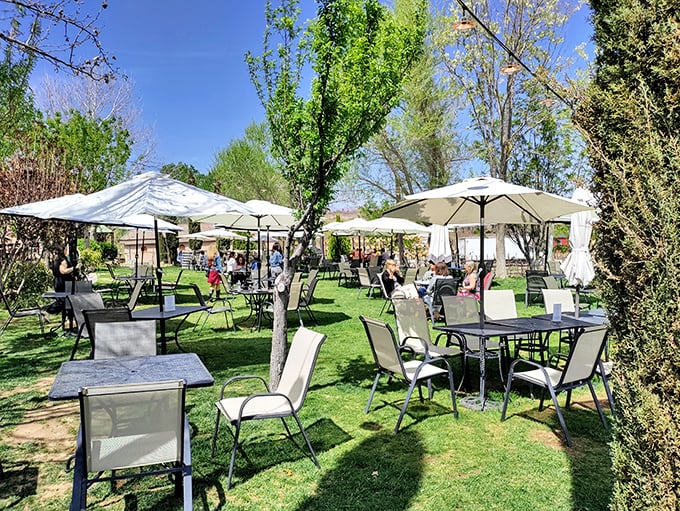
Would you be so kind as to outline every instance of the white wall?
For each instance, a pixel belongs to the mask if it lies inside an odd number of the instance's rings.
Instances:
[[[465,238],[459,240],[459,254],[466,259],[474,260],[478,261],[480,258],[479,254],[480,242],[479,238]],[[505,237],[505,244],[506,259],[525,259],[517,244],[508,237]],[[484,256],[485,260],[495,259],[496,253],[496,238],[485,238],[484,243]]]

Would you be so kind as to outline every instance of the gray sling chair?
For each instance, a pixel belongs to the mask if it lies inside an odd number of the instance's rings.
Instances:
[[[582,386],[588,386],[602,423],[607,429],[607,424],[592,383],[592,379],[601,363],[600,358],[607,340],[607,326],[602,325],[579,330],[576,334],[571,349],[568,355],[557,353],[552,356],[547,367],[531,360],[517,359],[511,365],[508,377],[501,417],[501,421],[505,421],[508,402],[513,382],[520,380],[543,388],[539,406],[539,411],[543,410],[545,390],[548,391],[554,404],[560,425],[565,435],[567,445],[571,447],[572,443],[562,412],[557,399],[557,394],[561,392],[567,392],[565,408],[569,408],[572,390]],[[531,369],[523,371],[515,371],[518,364],[529,365]],[[557,362],[562,362],[558,367]]]
[[[125,307],[119,307],[121,308],[89,309],[81,310],[85,320],[85,327],[87,330],[90,343],[90,353],[89,358],[94,358],[94,352],[96,341],[96,323],[117,322],[123,322],[132,321],[130,310]]]
[[[84,337],[89,339],[89,332],[83,311],[95,309],[105,309],[105,305],[101,295],[93,292],[86,293],[72,294],[67,296],[77,327],[77,332],[72,351],[69,360],[74,360],[80,340]]]
[[[87,490],[94,483],[163,474],[173,475],[175,496],[183,495],[183,511],[192,511],[192,476],[190,434],[189,424],[185,414],[185,383],[181,380],[172,381],[83,388],[80,391],[81,428],[78,434],[74,468],[72,497],[70,511],[84,511],[87,506]],[[111,476],[103,476],[110,470]]]
[[[393,378],[405,381],[408,385],[408,391],[394,430],[395,434],[399,431],[400,426],[407,409],[413,390],[418,386],[420,400],[423,401],[421,382],[429,382],[433,377],[442,376],[448,378],[449,386],[454,417],[458,418],[454,381],[450,365],[446,359],[442,357],[428,358],[423,361],[415,359],[405,361],[402,357],[402,351],[408,349],[397,344],[393,331],[388,324],[368,317],[360,316],[360,319],[364,326],[377,368],[377,372],[364,413],[369,411],[380,377],[386,375],[389,381]],[[428,384],[428,398],[432,399],[432,387]]]
[[[157,355],[156,320],[139,320],[137,321],[109,322],[95,324],[95,330],[94,359],[113,358],[127,356],[152,356]]]
[[[297,414],[304,403],[321,346],[326,336],[301,327],[294,335],[277,389],[271,390],[263,378],[256,376],[235,376],[226,381],[222,387],[219,400],[216,404],[217,415],[212,442],[211,454],[214,458],[220,419],[222,415],[235,429],[234,433],[229,429],[233,437],[233,444],[228,474],[227,489],[231,488],[232,479],[242,423],[250,420],[280,418],[290,439],[294,441],[291,431],[285,421],[285,417],[294,417],[316,466],[320,468],[317,458],[300,420]],[[230,384],[243,379],[252,379],[259,380],[264,388],[263,392],[255,393],[245,396],[225,397]]]
[[[200,326],[199,333],[202,331],[209,317],[215,315],[224,314],[226,327],[229,328],[229,322],[227,313],[231,314],[232,324],[232,330],[236,332],[233,310],[230,300],[225,295],[224,299],[220,298],[219,300],[223,302],[221,306],[214,302],[212,306],[208,305],[199,287],[193,282],[191,286],[198,301],[199,305],[209,307],[209,308],[200,312],[204,315],[204,319]],[[199,323],[200,319],[194,326],[194,331]]]

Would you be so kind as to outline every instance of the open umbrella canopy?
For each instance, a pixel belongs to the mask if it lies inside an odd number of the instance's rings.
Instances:
[[[351,220],[343,222],[332,222],[323,226],[322,231],[331,233],[340,236],[349,236],[359,234],[371,233],[374,228],[367,220],[360,218],[356,218]]]
[[[220,228],[216,228],[210,230],[202,231],[198,233],[189,234],[184,236],[184,238],[191,239],[208,240],[210,239],[221,238],[242,240],[246,240],[247,238],[233,231],[225,229]]]
[[[362,229],[361,233],[372,234],[382,234],[391,235],[395,234],[416,235],[427,235],[431,233],[431,228],[406,219],[400,218],[381,217],[376,219],[368,221],[366,226]],[[369,230],[365,230],[367,226]]]
[[[541,223],[560,216],[584,210],[584,205],[576,201],[538,190],[505,182],[498,179],[487,177],[478,177],[464,180],[456,184],[407,196],[404,200],[386,212],[384,216],[407,218],[414,221],[443,225],[452,224],[524,224]]]
[[[480,227],[480,261],[484,261],[484,224],[514,224],[541,223],[563,215],[587,210],[592,208],[576,201],[538,190],[505,182],[498,179],[487,177],[468,178],[452,185],[407,196],[404,200],[386,212],[384,216],[407,218],[414,221],[440,225],[477,223]],[[480,326],[484,327],[484,286],[480,286]],[[483,280],[485,268],[479,276]]]
[[[293,210],[287,207],[275,204],[262,200],[249,200],[245,204],[249,211],[247,212],[229,211],[223,211],[201,217],[200,221],[221,225],[228,229],[247,230],[253,230],[264,229],[268,227],[272,230],[278,230],[287,229],[293,225],[296,221]]]

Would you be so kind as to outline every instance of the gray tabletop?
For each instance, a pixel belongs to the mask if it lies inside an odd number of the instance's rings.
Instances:
[[[184,379],[188,388],[210,386],[214,384],[214,379],[195,353],[183,353],[179,354],[139,357],[119,357],[110,359],[86,360],[77,360],[64,362],[61,366],[48,395],[48,399],[53,400],[77,399],[81,388],[91,386],[114,385]]]
[[[209,306],[193,305],[186,306],[182,305],[181,306],[177,306],[172,310],[165,309],[161,312],[159,306],[155,306],[143,309],[137,309],[132,311],[132,318],[138,320],[147,319],[164,320],[176,318],[197,312],[209,309]]]

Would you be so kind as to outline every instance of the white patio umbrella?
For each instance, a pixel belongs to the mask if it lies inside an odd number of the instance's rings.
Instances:
[[[416,221],[440,225],[477,223],[480,227],[480,261],[484,261],[484,224],[512,224],[541,223],[560,216],[586,210],[591,208],[576,201],[538,190],[505,182],[498,179],[487,177],[478,177],[464,180],[456,184],[411,195],[385,213],[385,216],[407,218]],[[480,285],[480,326],[484,327],[484,288]]]
[[[431,227],[431,234],[429,248],[428,260],[435,263],[440,262],[450,263],[453,259],[452,254],[449,235],[449,230],[447,226],[434,224]]]
[[[248,212],[226,211],[215,213],[201,217],[201,221],[218,224],[222,227],[229,229],[258,231],[258,240],[261,238],[261,230],[287,230],[295,224],[296,220],[293,209],[266,201],[254,199],[245,203],[249,211]],[[258,267],[258,282],[261,282],[261,263]],[[259,241],[258,242],[258,259],[261,261],[261,249]]]
[[[197,233],[189,234],[185,236],[188,239],[196,239],[205,240],[219,238],[233,239],[240,240],[244,240],[248,238],[239,234],[233,231],[226,229],[219,228],[215,228]]]
[[[207,215],[233,211],[243,214],[250,214],[251,210],[241,202],[198,188],[156,172],[148,172],[134,177],[121,183],[97,192],[72,200],[66,206],[51,208],[43,218],[58,219],[90,224],[123,225],[126,217],[137,214],[147,214],[154,216],[154,231],[157,248],[159,244],[157,216],[176,216],[196,219]],[[162,273],[160,266],[160,251],[156,250],[159,308],[163,310]],[[163,322],[161,322],[161,336],[165,335]]]
[[[592,231],[592,225],[596,218],[595,212],[591,210],[572,213],[569,237],[571,251],[560,266],[566,278],[570,285],[576,286],[576,315],[579,311],[579,291],[581,287],[585,287],[593,280],[595,273],[589,247]],[[573,193],[572,199],[587,206],[594,206],[594,197],[587,189],[578,187]]]

